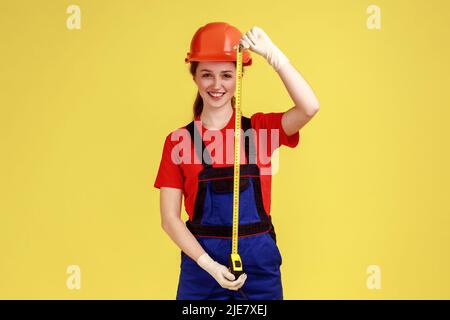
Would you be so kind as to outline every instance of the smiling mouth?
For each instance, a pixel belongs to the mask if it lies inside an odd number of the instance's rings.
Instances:
[[[220,93],[216,93],[208,92],[208,96],[209,94],[210,96],[216,98],[221,97],[226,93],[224,92]]]

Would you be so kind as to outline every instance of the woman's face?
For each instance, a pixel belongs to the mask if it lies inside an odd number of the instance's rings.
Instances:
[[[203,102],[206,107],[219,108],[231,103],[229,102],[235,93],[236,81],[236,68],[233,62],[199,62],[194,79],[198,87],[198,91],[203,99]]]

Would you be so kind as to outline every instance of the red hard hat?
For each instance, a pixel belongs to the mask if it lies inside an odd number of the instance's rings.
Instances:
[[[213,22],[205,25],[197,30],[191,41],[190,50],[185,59],[185,63],[188,63],[192,61],[236,61],[236,51],[233,46],[238,45],[242,35],[238,29],[224,22]],[[252,63],[252,59],[248,49],[243,49],[243,66],[250,66]]]

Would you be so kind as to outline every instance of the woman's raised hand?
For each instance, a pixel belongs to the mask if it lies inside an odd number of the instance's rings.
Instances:
[[[289,62],[289,60],[279,49],[271,40],[265,32],[260,28],[255,26],[246,32],[240,40],[239,44],[242,45],[245,49],[249,49],[254,52],[264,57],[273,68],[277,71],[285,64]],[[236,49],[236,46],[233,48]]]

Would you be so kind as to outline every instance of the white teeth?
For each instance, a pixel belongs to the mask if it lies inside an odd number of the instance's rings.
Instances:
[[[210,95],[216,97],[220,97],[221,96],[225,94],[223,93],[215,93],[209,92]]]

